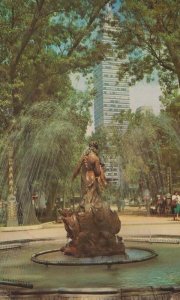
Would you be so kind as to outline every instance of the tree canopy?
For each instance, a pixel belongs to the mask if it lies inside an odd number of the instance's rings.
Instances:
[[[91,1],[85,0],[55,1],[47,0],[1,0],[0,5],[0,74],[1,78],[0,87],[0,114],[1,122],[0,126],[1,144],[0,170],[1,176],[0,185],[6,199],[8,191],[8,146],[14,149],[14,180],[17,191],[17,201],[21,203],[26,214],[25,224],[35,221],[31,200],[34,184],[37,184],[40,190],[46,193],[47,199],[52,205],[57,191],[65,191],[69,185],[69,181],[73,166],[84,146],[84,139],[88,121],[91,96],[89,92],[77,92],[73,89],[69,75],[77,71],[86,73],[94,64],[102,59],[110,47],[97,41],[97,32],[105,14],[105,5],[111,1],[107,0]]]
[[[163,112],[158,116],[156,116],[151,113],[144,114],[139,112],[133,113],[130,110],[126,112],[122,112],[119,116],[116,117],[116,122],[120,124],[125,121],[128,121],[128,129],[123,133],[115,129],[111,139],[111,143],[118,150],[116,150],[121,159],[121,164],[122,172],[124,175],[125,181],[129,184],[138,184],[143,183],[143,188],[149,188],[152,194],[155,195],[160,192],[169,192],[172,187],[168,187],[167,178],[167,171],[170,166],[173,171],[173,182],[177,181],[179,172],[179,156],[180,142],[179,135],[176,129],[177,123],[173,118],[168,116],[167,112]]]
[[[1,125],[2,129],[8,128],[10,120],[18,115],[34,102],[57,99],[63,99],[69,87],[67,76],[69,72],[86,69],[97,61],[103,58],[107,46],[97,42],[95,32],[103,15],[103,7],[110,1],[104,0],[96,1],[76,0],[71,1],[31,0],[27,1],[19,0],[15,1],[11,0],[2,0],[0,4],[0,74],[1,78],[0,89],[0,109]]]
[[[180,2],[177,0],[126,0],[122,0],[117,14],[117,18],[119,21],[119,29],[116,33],[114,30],[114,35],[116,39],[118,47],[118,54],[120,58],[124,59],[128,56],[128,60],[125,60],[121,67],[120,76],[124,76],[125,72],[129,74],[133,83],[137,80],[142,80],[146,74],[149,80],[154,70],[156,70],[160,79],[160,84],[166,88],[177,87],[180,82],[180,19],[179,10],[180,12]]]

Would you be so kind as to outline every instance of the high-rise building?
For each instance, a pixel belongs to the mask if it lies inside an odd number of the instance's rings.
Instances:
[[[109,43],[112,47],[112,52],[99,64],[95,67],[94,72],[94,85],[95,89],[94,108],[94,125],[95,131],[99,128],[103,126],[109,126],[114,116],[122,111],[130,109],[130,100],[129,91],[128,78],[125,78],[119,81],[118,72],[122,61],[117,58],[116,53],[116,46],[109,32],[118,30],[117,27],[112,27],[105,23],[99,38],[103,43]],[[106,162],[106,175],[108,179],[116,183],[119,182],[120,175],[118,165],[117,167],[117,162],[110,158],[108,162]],[[127,123],[125,123],[121,126],[120,130],[125,130],[127,127]]]
[[[94,120],[95,130],[101,126],[105,126],[110,124],[114,115],[119,113],[123,110],[128,110],[130,107],[129,87],[127,77],[119,81],[118,75],[118,71],[122,62],[121,60],[117,59],[115,51],[112,51],[112,55],[108,55],[102,62],[95,67],[94,72],[94,85],[96,94],[94,100]],[[105,25],[100,37],[101,41],[105,43],[109,43],[115,50],[115,44],[111,37],[108,33],[110,25]],[[128,125],[124,124],[125,128]],[[117,29],[112,28],[116,31]]]

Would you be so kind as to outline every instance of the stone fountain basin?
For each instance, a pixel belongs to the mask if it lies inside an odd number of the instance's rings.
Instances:
[[[157,253],[153,250],[145,248],[134,247],[130,247],[126,248],[126,253],[127,254],[123,255],[101,256],[80,258],[65,255],[58,249],[47,250],[36,253],[32,255],[31,260],[36,263],[46,265],[72,266],[102,265],[106,265],[110,266],[116,264],[122,264],[140,262],[151,259],[157,256]]]
[[[30,258],[36,254],[49,251],[58,250],[58,251],[44,254],[37,259],[44,260],[59,261],[63,259],[58,255],[63,255],[63,258],[74,261],[73,257],[64,256],[59,250],[61,245],[64,244],[64,240],[60,240],[30,241],[23,243],[23,247],[11,249],[2,249],[0,252],[0,279],[4,281],[13,281],[13,285],[17,282],[18,284],[31,283],[35,289],[74,288],[100,288],[104,287],[119,288],[142,288],[147,286],[160,287],[171,287],[180,286],[180,270],[178,262],[180,258],[180,244],[153,243],[149,246],[141,241],[141,245],[136,242],[126,242],[126,249],[130,250],[134,249],[134,256],[135,263],[132,262],[130,255],[128,263],[124,262],[115,264],[110,268],[112,264],[112,257],[100,265],[100,261],[95,265],[85,264],[77,266],[74,264],[67,266],[53,264],[49,266],[41,263],[35,264]],[[150,248],[159,255],[151,259],[146,256],[144,261],[139,259],[139,255],[137,249],[146,250]],[[123,260],[127,260],[127,257],[123,257]],[[115,256],[113,259],[117,259]]]

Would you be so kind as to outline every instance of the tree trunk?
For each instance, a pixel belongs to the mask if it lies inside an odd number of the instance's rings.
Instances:
[[[27,182],[24,184],[18,185],[17,191],[17,195],[16,195],[18,204],[19,203],[21,203],[22,209],[22,215],[23,225],[30,225],[39,224],[39,222],[36,216],[35,210],[35,206],[33,206],[31,192],[29,188],[29,184]]]

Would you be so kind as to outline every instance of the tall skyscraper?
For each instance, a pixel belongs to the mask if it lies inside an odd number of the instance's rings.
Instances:
[[[123,110],[128,110],[130,107],[130,103],[129,90],[128,79],[126,78],[119,81],[118,75],[118,71],[122,62],[116,56],[116,46],[109,32],[119,30],[116,26],[114,27],[110,26],[107,22],[104,26],[99,38],[103,43],[109,43],[112,47],[112,52],[99,64],[95,67],[94,72],[94,85],[95,89],[94,108],[94,123],[95,131],[102,126],[106,126],[110,125],[113,117],[118,114]],[[119,169],[116,163],[111,157],[107,163],[106,161],[106,175],[108,179],[118,184],[120,178]],[[127,128],[127,124],[125,123],[121,126],[120,130],[124,130]]]
[[[110,124],[113,116],[116,114],[120,113],[121,110],[129,110],[130,106],[129,87],[127,78],[123,79],[119,82],[118,75],[118,71],[122,62],[118,59],[117,59],[115,51],[112,51],[112,55],[108,55],[102,62],[95,67],[94,72],[94,85],[96,93],[94,100],[94,120],[95,130],[100,127],[105,125],[105,126]],[[111,37],[108,33],[109,30],[118,30],[115,28],[111,28],[107,23],[104,27],[100,37],[100,40],[105,43],[109,43],[115,49],[115,44]],[[126,127],[126,123],[124,126]]]

